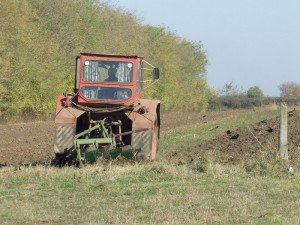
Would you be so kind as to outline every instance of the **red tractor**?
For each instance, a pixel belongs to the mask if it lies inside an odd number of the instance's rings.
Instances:
[[[82,53],[76,59],[76,66],[74,94],[66,94],[58,97],[55,120],[56,130],[54,149],[57,159],[64,160],[71,157],[75,157],[80,164],[86,162],[92,162],[101,157],[108,157],[129,152],[136,158],[147,159],[155,159],[158,146],[159,133],[160,127],[160,101],[154,100],[142,99],[143,83],[143,70],[150,70],[143,65],[151,66],[153,70],[153,83],[159,79],[159,69],[146,62],[143,57],[135,56],[113,55]]]

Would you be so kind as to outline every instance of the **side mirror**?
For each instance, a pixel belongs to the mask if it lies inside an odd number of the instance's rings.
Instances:
[[[158,80],[160,75],[160,72],[158,68],[154,68],[153,71],[153,80]]]

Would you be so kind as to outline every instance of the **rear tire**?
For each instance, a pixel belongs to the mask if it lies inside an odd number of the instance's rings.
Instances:
[[[140,143],[140,151],[137,155],[137,159],[140,160],[146,160],[150,159],[151,160],[155,160],[157,151],[158,150],[159,134],[159,130],[158,121],[156,117],[154,124],[153,125],[153,129],[151,129],[147,131],[145,131],[145,133],[143,136],[144,139],[149,139],[147,140],[141,140]]]

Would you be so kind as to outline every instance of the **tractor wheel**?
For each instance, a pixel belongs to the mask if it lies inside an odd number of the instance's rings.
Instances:
[[[156,158],[156,154],[158,149],[159,127],[158,124],[157,119],[156,119],[153,126],[153,129],[146,131],[140,133],[142,133],[140,137],[139,145],[140,151],[137,155],[137,159],[140,160],[146,160],[150,159],[153,160]]]

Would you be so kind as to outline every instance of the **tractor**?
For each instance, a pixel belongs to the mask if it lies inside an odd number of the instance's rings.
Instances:
[[[55,137],[54,150],[57,161],[65,161],[71,158],[80,164],[90,163],[95,162],[99,157],[108,158],[121,155],[130,155],[136,159],[146,159],[155,160],[157,151],[160,129],[160,101],[156,100],[142,99],[143,87],[143,83],[150,81],[150,85],[158,81],[160,72],[159,69],[153,66],[142,57],[133,55],[115,55],[101,54],[81,53],[76,57],[75,76],[75,82],[74,93],[67,93],[59,96],[57,100],[55,122]],[[143,81],[143,75],[146,70],[152,70],[152,79]]]

